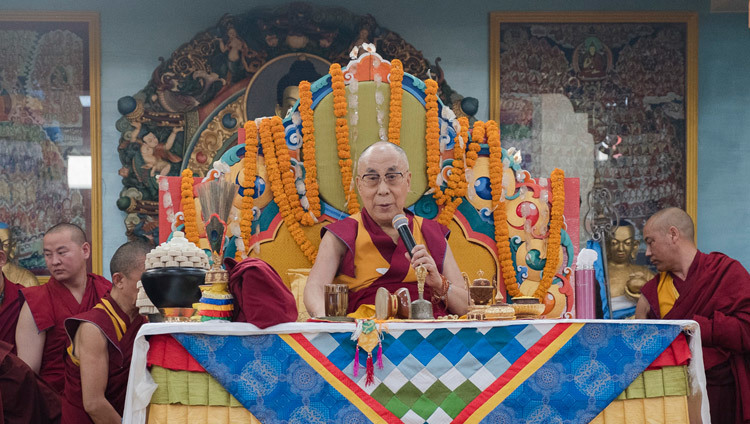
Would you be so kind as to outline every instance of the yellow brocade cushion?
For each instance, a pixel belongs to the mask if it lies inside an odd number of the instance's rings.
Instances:
[[[290,289],[295,299],[298,313],[297,322],[304,322],[308,320],[310,316],[306,309],[304,302],[304,291],[311,268],[297,268],[295,269],[289,269],[287,272],[290,282]]]

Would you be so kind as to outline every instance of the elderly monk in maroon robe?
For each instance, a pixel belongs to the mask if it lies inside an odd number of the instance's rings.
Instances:
[[[90,310],[111,289],[111,283],[103,277],[87,273],[87,261],[91,253],[91,248],[84,233],[77,225],[62,223],[53,227],[44,234],[43,249],[46,264],[51,276],[45,285],[21,289],[25,302],[21,308],[16,331],[16,345],[19,357],[25,362],[60,394],[64,387],[64,360],[68,339],[64,326],[64,320],[69,317]]]
[[[421,265],[428,271],[425,287],[425,300],[433,300],[433,312],[436,317],[448,312],[460,315],[466,313],[468,306],[467,292],[459,269],[446,240],[448,230],[436,222],[416,216],[404,209],[407,195],[410,189],[411,175],[406,154],[400,147],[388,142],[376,142],[363,151],[358,160],[356,184],[363,206],[360,212],[323,228],[319,252],[306,284],[304,295],[305,305],[311,316],[324,316],[324,286],[333,282],[349,285],[349,313],[353,312],[363,305],[373,305],[377,288],[384,287],[392,293],[400,287],[408,287],[412,299],[418,299],[415,268]],[[398,214],[406,214],[417,245],[408,253],[391,220]]]
[[[19,295],[19,290],[23,287],[12,282],[6,278],[4,274],[0,271],[0,341],[6,342],[12,346],[11,351],[15,354],[15,339],[16,327],[21,307],[21,299]],[[5,251],[0,248],[0,270],[7,260],[7,255]]]
[[[71,344],[68,348],[65,363],[65,391],[62,402],[62,424],[105,423],[121,423],[133,346],[136,334],[145,320],[136,309],[137,283],[145,269],[146,254],[150,251],[149,246],[142,242],[127,242],[114,253],[110,263],[113,285],[112,290],[91,310],[67,319],[65,325]]]
[[[643,287],[642,294],[636,309],[636,318],[690,319],[698,322],[700,327],[711,417],[713,423],[750,423],[750,275],[739,262],[719,253],[705,254],[697,250],[694,241],[694,228],[692,220],[682,209],[668,208],[654,214],[646,223],[643,233],[647,248],[647,254],[660,273]]]

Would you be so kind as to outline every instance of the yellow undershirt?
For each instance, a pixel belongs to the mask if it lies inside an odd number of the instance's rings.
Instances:
[[[673,278],[670,272],[661,272],[659,283],[657,287],[657,292],[661,317],[663,318],[666,314],[670,312],[679,295],[679,293],[674,285]]]

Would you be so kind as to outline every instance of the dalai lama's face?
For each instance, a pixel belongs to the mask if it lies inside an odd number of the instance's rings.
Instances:
[[[372,151],[364,158],[360,160],[358,168],[357,187],[364,207],[372,218],[383,228],[392,228],[392,218],[403,211],[410,186],[411,174],[408,169],[408,165],[400,154],[393,149],[386,147],[378,147]]]

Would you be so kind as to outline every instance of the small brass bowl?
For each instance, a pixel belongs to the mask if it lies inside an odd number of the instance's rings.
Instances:
[[[541,303],[538,298],[530,296],[520,296],[512,298],[513,303],[512,305],[515,311],[516,317],[520,319],[527,318],[537,318],[545,311],[545,305]]]
[[[486,305],[490,303],[493,299],[493,294],[494,288],[491,286],[475,286],[470,286],[470,294],[472,299],[476,305]]]

